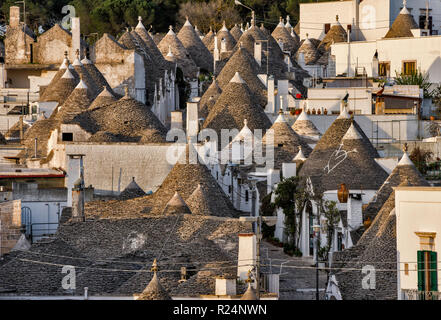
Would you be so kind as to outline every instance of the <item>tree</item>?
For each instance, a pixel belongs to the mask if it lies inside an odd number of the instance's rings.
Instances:
[[[427,150],[423,150],[418,146],[417,145],[412,151],[409,157],[415,165],[418,170],[423,174],[427,173],[428,167],[427,161],[433,156],[433,152]]]
[[[231,28],[235,24],[241,22],[241,18],[235,6],[233,1],[211,0],[208,2],[198,2],[197,4],[193,2],[188,2],[181,4],[179,11],[178,22],[182,24],[184,23],[187,17],[193,25],[196,25],[201,32],[206,33],[209,31],[211,25],[215,30],[219,30],[222,26],[224,20],[226,23],[226,27]]]
[[[429,89],[432,84],[429,82],[428,77],[429,77],[428,73],[424,73],[417,69],[409,74],[399,73],[396,70],[396,74],[395,83],[399,85],[418,85],[422,90],[423,88],[424,97],[427,98],[431,97],[431,92],[430,94]]]
[[[285,216],[285,221],[286,231],[288,235],[288,243],[294,250],[298,249],[298,243],[300,232],[300,223],[302,214],[309,196],[306,191],[304,180],[298,177],[290,177],[282,180],[277,186],[275,193],[276,197],[274,202],[275,206],[282,209]]]
[[[327,239],[327,243],[325,247],[321,248],[322,250],[321,258],[325,261],[327,261],[332,244],[333,236],[334,238],[335,228],[337,227],[341,217],[340,212],[337,207],[337,203],[334,201],[325,201],[323,208],[323,215],[325,219],[325,223],[326,223],[325,227]]]

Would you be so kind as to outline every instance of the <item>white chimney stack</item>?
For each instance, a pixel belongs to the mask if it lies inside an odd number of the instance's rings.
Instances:
[[[215,291],[215,295],[222,296],[232,296],[236,295],[236,279],[230,278],[232,279],[227,279],[222,277],[218,277],[216,278]]]
[[[259,66],[261,66],[262,60],[262,43],[260,42],[255,42],[254,47],[254,57]]]
[[[187,117],[186,122],[187,138],[188,140],[196,143],[196,141],[199,129],[199,125],[198,120],[199,122],[198,113],[198,102],[187,102]]]
[[[178,129],[183,130],[183,123],[182,112],[180,111],[172,111],[171,114],[171,124],[170,129]]]
[[[274,114],[275,112],[276,107],[275,94],[274,96],[275,90],[275,81],[273,76],[269,76],[271,77],[268,77],[268,85],[267,89],[268,101],[266,109],[266,112]]]
[[[282,174],[283,178],[288,178],[296,176],[296,163],[282,163]]]
[[[273,169],[269,169],[268,171],[267,180],[267,192],[268,194],[272,192],[275,185],[280,182],[280,170]]]
[[[72,48],[73,52],[72,53],[72,57],[75,57],[77,52],[81,53],[79,58],[80,60],[82,59],[81,54],[82,54],[81,45],[80,21],[80,17],[72,17],[71,19],[72,43]]]
[[[238,271],[237,276],[242,280],[246,280],[248,277],[248,271],[254,269],[256,262],[256,235],[253,233],[240,233],[239,236],[238,262]]]

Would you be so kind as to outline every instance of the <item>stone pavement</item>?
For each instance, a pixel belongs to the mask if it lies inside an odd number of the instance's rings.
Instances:
[[[280,300],[316,300],[316,271],[313,267],[313,261],[312,257],[292,257],[284,253],[282,248],[273,245],[265,241],[261,241],[261,255],[262,263],[268,267],[262,267],[262,270],[269,271],[270,268],[272,273],[280,273],[279,296]],[[319,271],[319,298],[324,300],[327,277],[327,273],[323,271]]]

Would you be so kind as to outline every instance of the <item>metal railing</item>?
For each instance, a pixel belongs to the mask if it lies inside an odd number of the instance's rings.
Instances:
[[[46,238],[56,233],[59,223],[57,222],[47,222],[45,223],[33,223],[31,224],[31,228],[30,235],[31,243],[34,243],[36,238],[39,240]],[[43,227],[34,227],[36,226],[45,226]]]
[[[405,300],[441,300],[441,292],[435,291],[420,291],[416,289],[404,289],[406,290],[402,290],[402,299]]]

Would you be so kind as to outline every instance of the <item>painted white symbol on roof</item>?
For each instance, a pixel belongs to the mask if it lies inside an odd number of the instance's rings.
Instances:
[[[340,144],[339,148],[333,152],[327,164],[324,168],[325,174],[329,174],[331,172],[337,167],[348,157],[349,153],[354,153],[358,152],[357,149],[349,150],[351,151],[342,150],[343,144],[344,143]],[[334,161],[338,161],[335,165],[331,167],[331,162]]]

